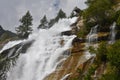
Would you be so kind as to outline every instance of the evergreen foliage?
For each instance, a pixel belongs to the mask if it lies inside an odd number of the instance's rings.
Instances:
[[[72,11],[69,17],[71,18],[75,16],[74,12]]]
[[[100,80],[119,80],[120,78],[120,40],[119,40],[117,41],[113,44],[107,44],[106,42],[102,42],[96,50],[95,48],[95,52],[92,48],[92,52],[93,50],[96,54],[96,58],[94,62],[94,64],[98,65],[98,66],[104,63],[105,64],[108,66],[104,69],[106,69],[106,73],[103,75],[102,76]],[[90,77],[92,75],[89,75],[89,79]],[[88,78],[87,80],[89,80]]]
[[[40,21],[41,24],[38,26],[38,30],[39,28],[44,29],[48,28],[48,21],[46,15],[44,15],[44,16]]]
[[[49,27],[51,27],[56,23],[55,19],[51,19],[49,23]]]
[[[89,6],[86,10],[85,9],[83,13],[84,21],[85,24],[89,29],[95,25],[98,24],[101,26],[111,24],[113,21],[113,17],[114,19],[115,12],[112,7],[114,3],[113,2],[112,0],[89,0],[85,3]]]
[[[20,26],[16,28],[17,33],[20,38],[27,38],[28,36],[32,31],[32,26],[31,28],[32,24],[32,21],[33,19],[29,11],[27,11],[27,13],[19,20],[21,24]]]
[[[62,9],[60,9],[55,19],[55,20],[57,23],[59,19],[66,18],[66,14],[64,13]]]
[[[116,13],[115,19],[116,19],[117,26],[120,26],[120,11],[119,9]]]
[[[78,7],[75,7],[72,11],[69,17],[71,18],[74,17],[81,16],[82,13],[82,9],[81,11]]]
[[[55,23],[59,21],[59,19],[66,18],[66,14],[64,13],[62,9],[60,9],[57,15],[54,19],[51,19],[49,23],[49,27],[53,26]]]
[[[111,65],[114,66],[120,71],[120,41],[115,42],[112,46],[111,44],[108,48],[108,52],[107,57]]]

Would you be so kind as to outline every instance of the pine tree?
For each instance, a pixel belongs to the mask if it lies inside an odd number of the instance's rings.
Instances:
[[[32,23],[32,21],[33,19],[29,11],[27,11],[27,13],[19,20],[21,24],[20,26],[16,28],[17,33],[20,38],[27,38],[28,37],[31,32],[32,34],[32,27],[31,29]]]
[[[55,19],[55,20],[57,23],[59,19],[66,18],[66,14],[61,10],[63,9],[60,9]]]
[[[80,10],[77,6],[75,7],[74,8],[71,13],[69,17],[70,18],[74,17],[81,16],[82,12],[81,8]]]
[[[75,16],[74,11],[72,11],[69,17],[71,18]]]
[[[56,17],[55,18],[50,20],[49,25],[50,27],[54,25],[55,23],[59,21],[59,19],[66,18],[66,14],[61,10],[63,9],[60,9]]]
[[[38,26],[38,30],[39,28],[44,29],[49,28],[48,25],[48,21],[46,15],[44,15],[44,16],[40,21],[41,24]]]
[[[51,27],[56,23],[55,19],[51,19],[49,23],[49,27]]]

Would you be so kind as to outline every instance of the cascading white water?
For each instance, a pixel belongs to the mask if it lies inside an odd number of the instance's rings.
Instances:
[[[9,72],[8,70],[7,76],[7,80],[42,80],[48,75],[54,71],[61,60],[61,56],[63,56],[63,52],[68,49],[70,48],[72,41],[73,40],[75,36],[74,35],[68,36],[63,36],[62,37],[61,32],[66,31],[71,29],[70,26],[74,21],[75,23],[76,18],[71,18],[73,19],[64,19],[59,21],[59,22],[49,29],[48,30],[42,29],[38,32],[34,34],[33,34],[35,41],[32,45],[27,51],[25,54],[21,54],[18,59],[16,65],[11,68]],[[62,40],[64,41],[64,45],[61,45],[60,42]]]
[[[115,42],[116,30],[115,32],[116,25],[115,21],[110,27],[110,39],[109,43],[112,44]]]
[[[98,25],[97,25],[93,27],[92,27],[89,34],[87,35],[86,48],[90,48],[88,47],[93,46],[95,45],[91,43],[97,43],[97,37],[98,39],[97,31]],[[85,54],[87,59],[88,59],[92,56],[95,56],[94,54],[92,55],[91,54],[89,51],[90,50],[86,50]]]
[[[71,75],[71,73],[68,73],[70,74],[66,74],[62,79],[59,80],[66,80],[66,78],[69,78],[67,77]]]
[[[22,40],[18,40],[20,41],[12,41],[7,43],[0,51],[1,54],[4,50],[5,50],[10,48],[22,42]]]
[[[98,25],[94,26],[96,27],[91,28],[90,32],[87,36],[87,43],[91,44],[93,41],[94,43],[97,42],[97,31]]]

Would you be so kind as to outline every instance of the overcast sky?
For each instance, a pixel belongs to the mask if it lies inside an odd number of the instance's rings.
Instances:
[[[20,23],[19,24],[19,19],[25,14],[27,10],[29,10],[31,14],[32,15],[34,20],[33,22],[34,26],[36,26],[37,28],[37,26],[40,21],[40,20],[43,16],[44,15],[46,14],[48,18],[48,19],[52,18],[56,16],[56,14],[60,8],[62,8],[64,12],[68,15],[69,15],[71,11],[72,11],[75,6],[76,6],[82,9],[86,8],[86,5],[83,3],[87,0],[0,0],[0,26],[1,24],[3,28],[7,30],[10,30],[15,32],[15,27],[17,27]]]

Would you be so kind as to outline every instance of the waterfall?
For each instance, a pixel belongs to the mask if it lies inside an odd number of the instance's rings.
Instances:
[[[30,38],[36,39],[35,40],[33,44],[32,44],[30,48],[28,48],[27,52],[24,54],[20,54],[18,60],[16,61],[16,65],[11,67],[7,74],[7,80],[42,80],[56,69],[57,65],[61,62],[62,58],[63,60],[62,56],[64,56],[64,51],[65,51],[71,47],[72,40],[76,37],[73,35],[69,36],[61,35],[61,31],[62,32],[66,31],[71,30],[70,25],[77,20],[75,19],[77,18],[73,18],[71,19],[63,19],[61,20],[52,27],[51,28],[46,30],[47,29],[40,29],[39,32],[32,34]],[[60,43],[62,39],[64,41],[63,44],[65,45],[61,45]],[[18,44],[16,43],[15,43],[13,44]]]
[[[16,45],[21,43],[23,41],[21,40],[17,41],[13,41],[9,42],[0,50],[0,54],[5,50],[6,50]]]
[[[88,59],[92,57],[90,56],[96,56],[93,54],[91,55],[91,54],[88,49],[90,47],[91,46],[96,47],[95,43],[97,43],[97,37],[98,39],[97,31],[98,25],[97,25],[93,27],[92,27],[89,34],[87,36],[86,45],[85,46],[87,49],[85,52],[86,58]],[[94,43],[94,44],[93,45],[93,43]]]
[[[116,30],[115,32],[116,25],[115,21],[110,27],[110,39],[109,43],[112,44],[115,42]]]
[[[67,74],[61,79],[59,80],[65,80],[72,74],[70,73],[68,74]]]
[[[90,32],[87,36],[87,43],[91,44],[93,41],[94,43],[97,42],[97,31],[98,25],[96,25],[96,26],[91,28]]]

